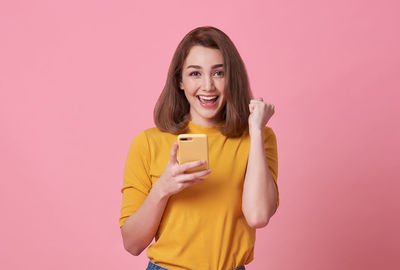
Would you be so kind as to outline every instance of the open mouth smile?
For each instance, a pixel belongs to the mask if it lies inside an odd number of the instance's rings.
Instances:
[[[216,104],[219,97],[220,96],[215,95],[213,96],[209,96],[199,95],[197,96],[196,96],[202,106],[208,108],[212,107]]]

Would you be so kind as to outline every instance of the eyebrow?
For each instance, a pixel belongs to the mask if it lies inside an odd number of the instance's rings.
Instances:
[[[202,67],[198,65],[191,65],[187,66],[187,70],[189,68],[192,68],[201,69]],[[221,64],[217,64],[212,66],[213,70],[215,68],[223,67],[225,65]]]

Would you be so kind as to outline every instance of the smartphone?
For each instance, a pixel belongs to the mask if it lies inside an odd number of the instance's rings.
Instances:
[[[193,161],[204,160],[207,162],[201,166],[189,169],[184,172],[189,173],[205,170],[209,168],[208,149],[208,139],[206,134],[180,134],[177,138],[179,147],[178,150],[178,163],[182,164]]]

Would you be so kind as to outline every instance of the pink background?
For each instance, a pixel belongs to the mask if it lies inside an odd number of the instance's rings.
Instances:
[[[162,89],[171,57],[181,38],[190,30],[198,26],[213,25],[225,31],[235,43],[246,64],[254,94],[276,105],[276,112],[269,124],[277,134],[279,154],[279,181],[281,206],[266,228],[258,230],[254,260],[247,269],[400,269],[399,196],[400,180],[399,155],[400,25],[400,1],[311,0],[293,1],[77,1],[12,1],[0,2],[0,205],[1,209],[0,242],[0,263],[2,269],[144,269],[148,261],[144,251],[138,258],[128,254],[123,247],[118,223],[124,162],[132,139],[141,130],[153,126],[152,113],[155,102]]]

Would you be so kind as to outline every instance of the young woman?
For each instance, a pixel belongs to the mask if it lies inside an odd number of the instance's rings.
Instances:
[[[154,112],[155,127],[140,132],[133,140],[125,165],[120,222],[121,231],[125,249],[136,257],[156,238],[147,251],[150,261],[147,269],[212,270],[245,269],[244,265],[254,260],[255,229],[265,227],[278,207],[278,191],[276,183],[278,167],[276,138],[272,129],[265,126],[274,112],[274,105],[263,102],[262,98],[252,99],[246,70],[242,60],[233,43],[225,33],[213,27],[199,27],[188,33],[179,44],[173,57],[165,86],[157,102]],[[203,133],[208,135],[210,169],[192,173],[184,173],[188,169],[201,166],[205,161],[196,161],[179,165],[177,161],[177,135],[183,133]]]

